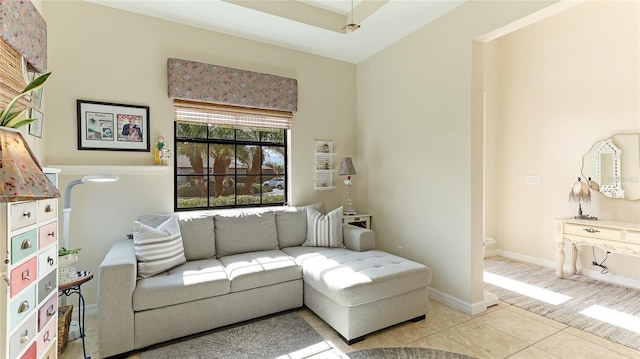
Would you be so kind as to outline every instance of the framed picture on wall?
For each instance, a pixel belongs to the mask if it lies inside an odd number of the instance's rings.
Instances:
[[[77,100],[78,140],[78,150],[85,150],[145,151],[150,152],[149,117],[149,107],[145,106],[99,102],[82,100]]]
[[[30,117],[35,120],[29,124],[29,134],[33,135],[41,139],[43,128],[44,114],[40,111],[34,108],[31,108],[31,115]]]

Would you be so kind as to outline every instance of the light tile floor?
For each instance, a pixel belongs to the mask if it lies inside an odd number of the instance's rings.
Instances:
[[[588,359],[640,358],[640,352],[521,309],[502,302],[480,314],[472,316],[451,308],[434,300],[430,300],[428,308],[427,319],[416,323],[408,322],[368,335],[365,340],[350,346],[346,345],[328,325],[306,308],[299,309],[299,314],[320,334],[325,338],[325,350],[310,358],[344,358],[343,353],[370,348],[403,346],[431,348],[460,353],[482,359],[510,358],[515,359],[545,358]],[[87,335],[86,339],[87,353],[93,359],[100,359],[97,354],[95,315],[87,315]],[[82,344],[80,340],[70,341],[60,359],[82,359]],[[130,355],[130,359],[140,359],[140,353]],[[300,356],[291,354],[291,358]]]

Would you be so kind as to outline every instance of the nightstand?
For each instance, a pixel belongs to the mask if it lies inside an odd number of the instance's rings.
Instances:
[[[371,228],[371,215],[369,214],[357,214],[355,215],[344,215],[343,218],[343,224],[348,224],[353,225],[364,228],[369,229]]]

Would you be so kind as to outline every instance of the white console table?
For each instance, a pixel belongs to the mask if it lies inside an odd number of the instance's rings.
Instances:
[[[564,275],[563,270],[565,255],[564,251],[565,243],[570,243],[572,248],[571,255],[571,273],[576,274],[577,270],[576,265],[578,252],[577,251],[577,245],[595,246],[609,252],[640,257],[640,223],[634,223],[599,220],[555,219],[555,233],[554,237],[557,247],[556,253],[557,271],[556,273],[558,278],[563,278]]]

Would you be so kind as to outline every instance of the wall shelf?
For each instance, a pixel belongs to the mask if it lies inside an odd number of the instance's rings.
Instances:
[[[170,166],[152,165],[50,165],[46,167],[52,167],[60,169],[63,175],[80,175],[101,174],[105,173],[117,175],[134,175],[161,174],[165,173],[169,170]]]
[[[315,168],[314,171],[314,189],[317,191],[331,190],[336,188],[333,184],[333,176],[335,171],[333,167],[333,158],[336,154],[334,151],[332,141],[316,140],[314,143],[314,152],[315,156],[314,163]]]

